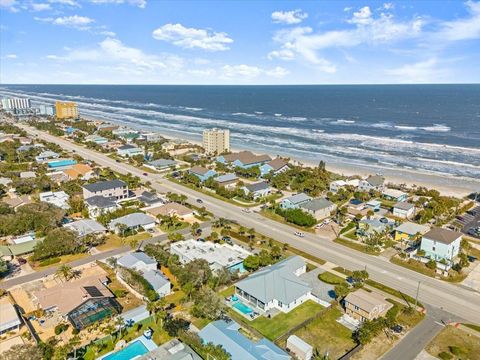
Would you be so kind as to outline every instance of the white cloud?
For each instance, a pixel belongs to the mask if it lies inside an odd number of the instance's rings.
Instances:
[[[71,16],[60,17],[54,18],[41,18],[35,17],[34,19],[38,21],[47,22],[57,25],[62,26],[74,28],[80,30],[86,30],[90,29],[90,25],[96,21],[88,17],[76,15]]]
[[[105,31],[100,31],[99,34],[102,35],[109,37],[115,37],[116,35],[116,33],[112,31],[111,31],[103,30]]]
[[[73,0],[48,0],[49,3],[53,4],[57,4],[69,6],[74,7],[81,7],[81,6],[77,1]]]
[[[407,21],[398,21],[390,14],[381,13],[376,16],[369,7],[364,7],[353,13],[348,22],[354,26],[346,29],[323,31],[315,31],[310,27],[297,27],[290,29],[284,29],[276,32],[273,40],[280,45],[280,49],[270,52],[267,57],[291,60],[298,57],[307,63],[326,73],[335,73],[337,69],[336,65],[326,58],[324,52],[328,49],[335,49],[350,48],[365,45],[371,46],[386,45],[396,42],[417,37],[422,32],[423,20],[416,17]]]
[[[198,48],[210,51],[223,51],[229,49],[228,44],[231,44],[233,41],[225,32],[214,32],[204,29],[188,28],[178,23],[176,24],[166,24],[161,27],[154,30],[152,34],[155,39],[168,42],[182,48]]]
[[[4,58],[11,59],[17,59],[17,55],[15,54],[8,54],[4,56],[6,57]]]
[[[436,83],[441,82],[445,77],[446,73],[445,69],[438,68],[439,63],[436,58],[430,58],[430,59],[411,64],[406,64],[400,67],[392,69],[387,70],[386,73],[396,78],[397,81],[401,83]]]
[[[123,4],[125,3],[131,5],[136,6],[140,8],[145,8],[147,4],[147,0],[89,0],[93,3],[100,4]]]
[[[17,12],[20,10],[15,6],[19,4],[18,3],[16,0],[0,0],[0,8],[6,9],[7,10],[11,12]]]
[[[383,4],[383,8],[386,10],[393,10],[394,8],[394,4],[390,2],[389,3],[385,3]]]
[[[263,69],[259,67],[249,65],[242,64],[238,65],[224,65],[221,69],[221,77],[232,80],[234,79],[240,81],[249,81],[257,78],[262,75],[277,78],[282,78],[289,74],[288,70],[281,67],[277,67],[272,69]]]
[[[51,10],[51,5],[47,3],[31,3],[30,5],[32,10],[35,11],[42,11]]]
[[[456,41],[476,39],[480,38],[480,2],[475,2],[470,0],[465,3],[468,13],[469,11],[470,16],[466,18],[462,18],[450,21],[445,21],[440,24],[440,30],[434,36],[440,41]]]
[[[301,22],[308,17],[308,14],[300,9],[295,9],[297,10],[285,11],[276,11],[271,14],[271,18],[274,23],[288,24],[289,25],[302,23]]]

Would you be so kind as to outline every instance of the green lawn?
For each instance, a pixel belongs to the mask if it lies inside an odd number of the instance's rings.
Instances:
[[[318,278],[322,281],[328,284],[335,285],[337,285],[345,282],[345,279],[341,277],[327,271],[320,274],[319,274]]]
[[[353,348],[354,348],[356,344],[352,339],[352,332],[347,328],[335,321],[342,315],[342,311],[333,305],[319,317],[304,327],[295,332],[296,335],[311,345],[322,354],[329,353],[329,359],[337,359]]]
[[[337,238],[333,241],[335,242],[343,245],[358,251],[366,253],[372,255],[379,255],[379,251],[369,249],[367,246],[355,241],[351,241],[339,238]]]
[[[313,316],[324,308],[320,305],[310,300],[287,313],[280,313],[270,319],[262,316],[248,323],[267,338],[271,340],[274,340],[284,334],[289,330]]]

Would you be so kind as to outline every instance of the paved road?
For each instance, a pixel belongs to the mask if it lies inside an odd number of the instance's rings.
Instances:
[[[427,306],[427,315],[425,319],[412,330],[394,347],[381,358],[383,360],[401,360],[414,359],[443,328],[448,322],[455,322],[459,319],[440,309],[431,308]]]
[[[21,284],[41,279],[42,278],[54,274],[60,266],[53,266],[46,269],[29,274],[13,278],[0,283],[0,288],[8,289]],[[102,252],[84,257],[66,264],[74,268],[87,264],[94,261],[107,259],[110,257],[119,255],[132,250],[130,246],[123,246],[118,248]],[[162,234],[142,241],[138,246],[142,248],[147,244],[163,242],[167,240],[167,234]],[[211,226],[211,222],[205,222],[200,225],[200,228],[204,229]],[[187,228],[177,232],[185,235],[189,234],[190,230],[191,229]]]
[[[431,305],[435,309],[443,309],[458,317],[465,319],[472,323],[480,324],[480,293],[449,283],[434,279],[391,263],[387,259],[370,255],[355,251],[314,234],[306,233],[304,238],[299,238],[293,235],[295,229],[289,226],[266,218],[254,212],[245,213],[237,206],[197,192],[165,179],[160,175],[151,174],[144,176],[141,170],[125,163],[119,163],[103,154],[98,153],[80,146],[71,142],[25,126],[19,125],[26,130],[46,140],[59,145],[68,150],[74,150],[81,156],[120,173],[131,173],[140,177],[144,180],[152,182],[152,187],[161,192],[171,191],[187,195],[190,201],[201,198],[206,208],[217,216],[236,220],[240,224],[247,227],[254,227],[259,232],[298,249],[351,270],[367,268],[371,278],[379,282],[412,296],[416,295],[417,285],[421,282],[419,297],[420,302]]]

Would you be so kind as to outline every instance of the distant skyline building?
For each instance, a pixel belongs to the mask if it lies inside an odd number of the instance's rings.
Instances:
[[[74,102],[66,102],[56,101],[55,103],[55,107],[56,115],[57,119],[75,119],[79,117],[78,108],[76,103]]]
[[[46,116],[51,116],[55,115],[55,107],[52,105],[48,105],[42,104],[38,106],[39,110],[39,115]]]
[[[14,111],[20,109],[27,109],[31,108],[31,102],[29,98],[3,98],[2,101],[2,108],[6,111]]]
[[[203,132],[203,146],[207,154],[216,154],[218,155],[230,151],[230,133],[228,129],[220,129],[214,128],[212,129],[205,129]]]

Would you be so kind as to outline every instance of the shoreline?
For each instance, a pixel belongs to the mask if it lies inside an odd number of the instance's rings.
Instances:
[[[480,191],[480,180],[436,174],[430,174],[419,170],[391,168],[374,164],[357,164],[338,161],[325,160],[327,170],[334,173],[345,176],[364,176],[380,174],[385,177],[387,183],[404,184],[408,186],[422,186],[438,190],[444,195],[459,197],[464,197],[476,191]],[[137,126],[125,125],[120,122],[95,118],[87,116],[82,116],[83,119],[90,121],[100,121],[116,125],[128,127],[136,130],[140,129],[158,133],[163,137],[169,140],[184,139],[194,144],[202,146],[202,141],[180,133],[160,131],[154,129],[147,126]],[[303,166],[314,167],[318,165],[311,160],[287,154],[286,153],[273,155],[271,151],[265,150],[254,149],[238,146],[231,146],[231,151],[235,152],[242,151],[250,151],[257,154],[266,153],[274,159],[278,155],[289,158],[295,163],[302,164]],[[201,137],[200,133],[197,137]]]

